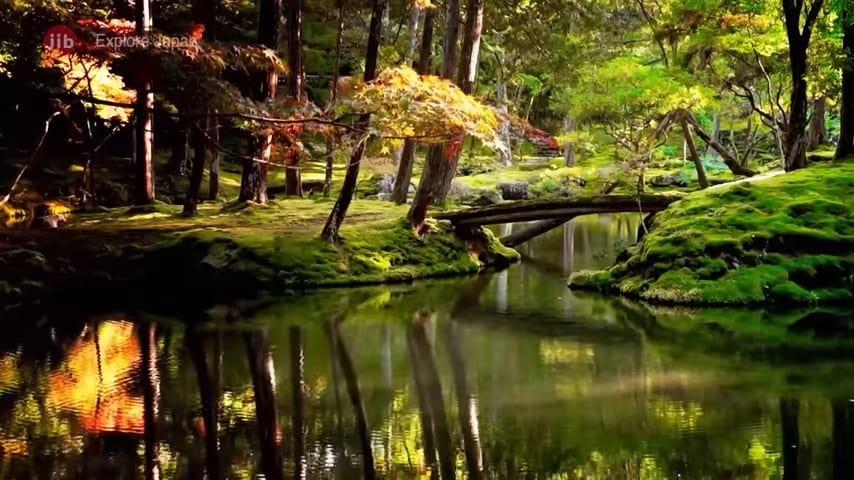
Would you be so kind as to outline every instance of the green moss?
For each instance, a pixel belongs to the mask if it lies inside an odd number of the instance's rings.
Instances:
[[[627,258],[609,270],[611,277],[609,286],[596,285],[596,289],[604,289],[659,302],[709,304],[753,304],[786,302],[807,303],[851,300],[854,269],[854,207],[854,161],[820,163],[791,173],[693,193],[656,215],[654,226],[640,246],[629,249]],[[572,288],[586,288],[586,282],[573,282]]]
[[[569,286],[580,289],[587,290],[607,291],[612,282],[612,276],[606,271],[597,271],[584,270],[572,273],[569,279]]]

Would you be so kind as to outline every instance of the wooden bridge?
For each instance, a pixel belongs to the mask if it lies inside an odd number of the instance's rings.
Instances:
[[[538,222],[508,236],[501,238],[502,243],[511,247],[515,246],[561,225],[577,216],[608,213],[639,212],[646,214],[654,213],[665,209],[672,203],[681,199],[682,194],[643,194],[641,195],[596,195],[550,200],[526,200],[500,203],[488,206],[436,213],[433,218],[448,220],[456,225],[472,227],[486,225],[534,221]]]

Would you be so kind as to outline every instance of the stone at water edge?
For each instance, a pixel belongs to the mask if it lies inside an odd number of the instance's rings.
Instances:
[[[498,190],[504,200],[522,200],[527,198],[527,190],[528,184],[525,182],[502,182],[497,185]]]
[[[672,173],[670,174],[664,174],[655,176],[650,179],[650,185],[657,187],[662,187],[673,186],[684,187],[688,186],[688,182],[681,174],[677,173]]]

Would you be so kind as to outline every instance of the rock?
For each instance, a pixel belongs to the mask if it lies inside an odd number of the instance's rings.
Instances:
[[[573,184],[579,187],[586,187],[587,181],[580,177],[562,177],[562,184],[567,185]]]
[[[473,199],[469,203],[473,206],[485,206],[492,205],[498,203],[502,201],[502,197],[496,190],[490,189],[480,189],[477,190]]]
[[[650,180],[650,185],[657,187],[664,187],[671,186],[686,187],[688,184],[687,180],[679,173],[673,173],[669,174],[664,174],[652,177]]]
[[[391,193],[390,193],[380,192],[382,193],[378,193],[375,195],[369,195],[365,197],[365,199],[370,200],[376,200],[387,201],[391,200]]]
[[[469,185],[462,182],[454,181],[451,184],[448,194],[449,197],[464,202],[472,200],[475,196],[473,189]]]
[[[376,190],[377,194],[387,194],[390,196],[393,190],[395,181],[395,176],[390,174],[386,174],[381,177],[376,183]]]
[[[502,182],[497,185],[498,190],[504,200],[521,200],[527,198],[527,190],[528,184],[525,182]]]

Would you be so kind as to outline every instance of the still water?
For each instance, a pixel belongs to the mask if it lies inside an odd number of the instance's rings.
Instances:
[[[567,273],[610,263],[616,251],[635,240],[639,220],[629,215],[584,217],[521,246],[524,262],[498,274],[401,286],[321,292],[251,309],[223,306],[204,313],[175,315],[151,312],[43,313],[30,318],[10,319],[0,346],[0,479],[259,478],[357,479],[362,478],[615,479],[854,479],[854,361],[846,341],[791,331],[793,313],[652,309],[629,301],[567,291]],[[505,234],[515,227],[496,227]]]

